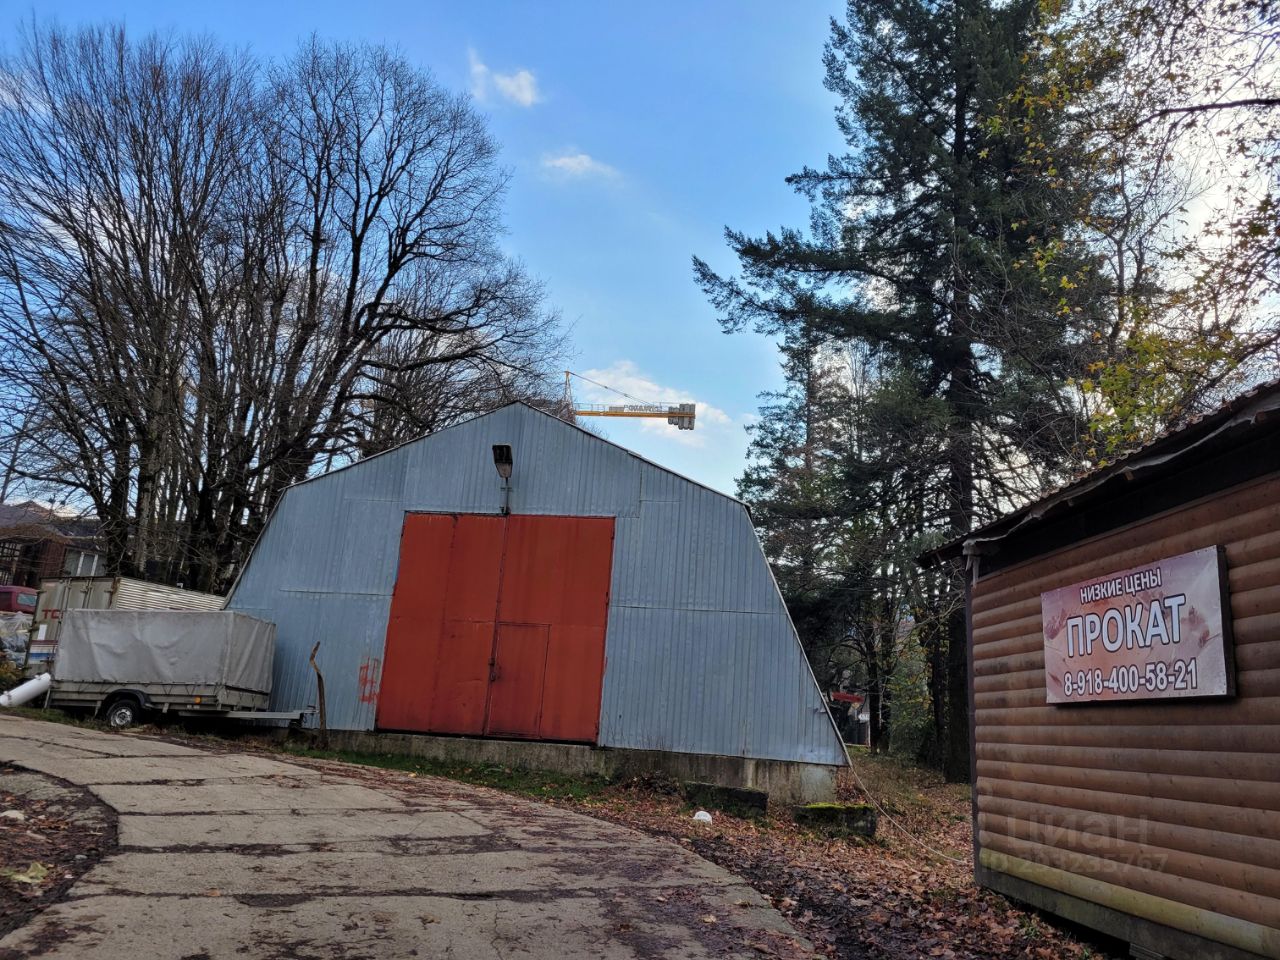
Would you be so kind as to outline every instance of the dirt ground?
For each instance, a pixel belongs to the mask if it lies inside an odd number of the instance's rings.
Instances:
[[[25,771],[0,763],[0,936],[25,924],[31,917],[59,899],[76,880],[116,845],[115,819],[110,812],[86,791],[46,776]]]
[[[641,785],[592,805],[594,814],[668,836],[745,879],[772,902],[824,955],[840,960],[933,958],[1095,958],[1127,955],[1118,944],[1080,939],[1086,932],[1066,930],[1032,910],[1019,908],[1000,896],[977,888],[972,881],[972,834],[969,787],[944,783],[939,775],[895,760],[855,756],[853,771],[841,780],[841,799],[853,802],[873,801],[881,807],[877,839],[872,842],[826,838],[798,827],[783,815],[760,823],[718,814],[710,827],[697,827],[679,796],[655,794]]]
[[[784,810],[754,821],[715,811],[712,825],[698,824],[675,784],[656,779],[641,779],[619,784],[585,783],[553,777],[533,781],[519,771],[484,768],[449,771],[449,776],[516,792],[671,840],[734,873],[765,895],[818,950],[819,955],[844,960],[912,960],[1101,958],[1126,956],[1125,945],[1064,924],[976,887],[972,880],[970,797],[968,786],[945,784],[937,773],[895,759],[859,754],[840,784],[841,800],[873,803],[881,810],[876,840],[830,839],[797,826]],[[51,828],[35,831],[48,839],[4,845],[3,867],[22,870],[31,862],[46,863],[73,879],[95,862],[110,837],[67,821],[64,814],[34,810]],[[406,758],[362,758],[359,765],[292,753],[290,761],[324,767],[339,766],[342,775],[412,792],[415,780],[442,771]],[[71,879],[41,890],[37,898],[19,882],[0,878],[6,922],[11,901],[26,904],[24,917],[59,895]],[[279,754],[278,744],[237,739],[233,749]],[[227,742],[200,736],[199,745],[216,750],[232,746]],[[14,823],[0,821],[0,842],[14,833]],[[0,809],[17,802],[0,790]],[[72,849],[85,851],[86,861],[70,860]]]
[[[712,825],[698,824],[674,784],[648,778],[604,787],[584,795],[577,790],[558,796],[539,786],[539,799],[670,839],[739,876],[768,898],[824,956],[844,960],[915,960],[1105,958],[1127,956],[1125,945],[1073,928],[975,886],[972,879],[970,796],[968,786],[944,783],[938,774],[894,759],[861,755],[840,785],[841,798],[853,802],[875,801],[882,809],[877,838],[871,842],[827,838],[799,827],[785,814],[754,821],[715,812]],[[353,773],[350,764],[342,764],[345,773],[378,782],[416,777],[415,772],[363,766]]]

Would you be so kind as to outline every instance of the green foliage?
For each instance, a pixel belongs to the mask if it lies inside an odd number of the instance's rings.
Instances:
[[[888,690],[894,706],[894,718],[889,741],[889,750],[894,754],[914,758],[922,754],[932,734],[931,727],[933,721],[927,674],[927,664],[923,648],[917,641],[904,645],[904,653],[888,682]]]
[[[427,759],[388,754],[338,750],[325,750],[289,745],[284,750],[302,756],[334,760],[427,776],[435,776],[498,789],[539,799],[564,799],[583,800],[600,795],[610,783],[606,778],[595,776],[575,776],[548,771],[533,770],[503,765],[450,760]]]
[[[0,692],[6,691],[22,683],[22,673],[21,668],[5,657],[0,656]]]
[[[1241,362],[1230,330],[1218,335],[1162,330],[1144,323],[1133,327],[1126,337],[1121,355],[1089,364],[1090,376],[1077,384],[1084,395],[1096,399],[1088,424],[1086,459],[1101,465],[1149,441],[1189,411],[1187,407],[1207,379],[1221,379]]]
[[[954,537],[1034,493],[1077,439],[1079,421],[1062,384],[1085,370],[1078,344],[1088,344],[1101,321],[1095,255],[1070,227],[1089,190],[1076,168],[1084,161],[1063,111],[1044,108],[1043,101],[1066,102],[1040,39],[1044,14],[1038,0],[912,0],[896,4],[851,0],[825,51],[826,86],[841,99],[837,120],[848,152],[787,179],[813,205],[809,231],[786,229],[757,238],[727,233],[742,266],[740,277],[721,277],[697,259],[694,272],[729,331],[750,327],[783,340],[792,392],[763,411],[742,493],[752,505],[820,680],[825,674],[864,683],[885,695],[902,652],[901,629],[909,620],[923,645],[930,736],[946,740],[949,770],[968,776],[960,578],[916,570],[913,554],[929,542]],[[842,396],[814,383],[813,356],[842,347],[862,366]]]
[[[48,867],[42,863],[34,861],[29,863],[28,867],[22,871],[11,868],[0,868],[0,878],[7,879],[19,886],[38,887],[46,881],[50,872]]]
[[[1280,216],[1275,200],[1280,154],[1280,75],[1264,67],[1280,43],[1261,10],[1225,0],[1095,0],[1077,5],[1045,0],[1037,44],[1044,66],[1036,82],[1023,84],[1007,99],[998,121],[1012,125],[1015,115],[1055,116],[1073,135],[1057,145],[1027,140],[1024,161],[1046,170],[1060,166],[1064,149],[1071,158],[1077,205],[1066,223],[1066,235],[1096,253],[1096,279],[1102,296],[1093,335],[1076,345],[1082,373],[1067,380],[1065,395],[1077,398],[1083,430],[1073,458],[1083,468],[1108,462],[1255,378],[1274,375],[1275,349],[1280,337],[1274,309],[1280,271],[1276,270]],[[1035,260],[1054,264],[1052,245],[1042,244]],[[1079,279],[1062,274],[1064,288]]]

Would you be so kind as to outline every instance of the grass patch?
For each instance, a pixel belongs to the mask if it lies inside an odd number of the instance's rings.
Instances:
[[[549,771],[533,770],[494,764],[422,758],[391,754],[319,749],[286,743],[280,748],[283,752],[304,757],[332,760],[454,780],[470,784],[485,786],[537,799],[554,799],[584,801],[600,796],[611,784],[606,778],[592,775],[576,776]]]
[[[57,723],[70,726],[94,729],[106,729],[106,725],[88,716],[76,716],[58,709],[48,709],[23,706],[0,709],[0,716],[9,715],[34,720]]]
[[[850,750],[850,757],[857,782],[890,813],[950,822],[967,821],[971,786],[965,784],[948,783],[937,770],[919,765],[897,756]]]

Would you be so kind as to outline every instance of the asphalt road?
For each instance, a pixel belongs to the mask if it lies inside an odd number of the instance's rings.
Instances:
[[[119,847],[83,876],[64,899],[0,941],[0,960],[41,957],[104,960],[254,960],[258,958],[470,958],[793,957],[811,954],[782,917],[742,881],[675,844],[594,819],[493,791],[433,778],[394,777],[377,789],[330,772],[251,754],[207,750],[159,738],[96,731],[0,715],[0,760],[84,786],[119,815]]]

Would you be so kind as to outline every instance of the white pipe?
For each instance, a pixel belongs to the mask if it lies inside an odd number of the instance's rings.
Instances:
[[[46,672],[0,695],[0,707],[19,706],[50,690],[52,678],[50,673]]]

